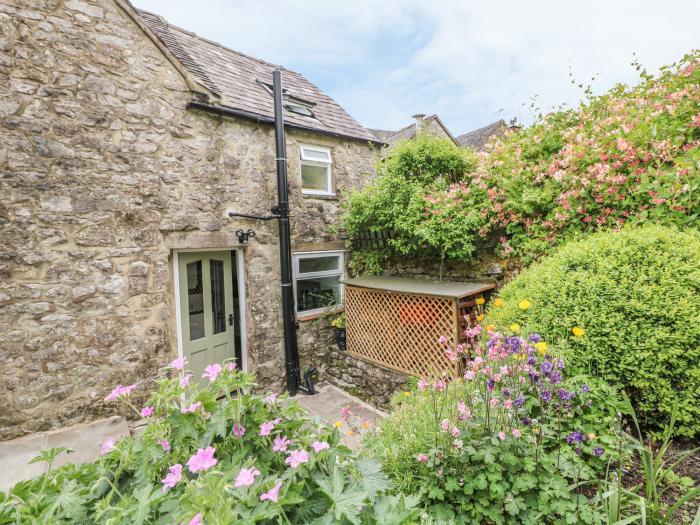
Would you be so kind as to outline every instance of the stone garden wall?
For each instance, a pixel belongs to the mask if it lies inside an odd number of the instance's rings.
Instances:
[[[136,383],[145,397],[162,367],[177,355],[172,267],[173,248],[236,248],[235,229],[252,227],[258,235],[244,249],[247,304],[246,317],[249,365],[263,387],[280,388],[284,379],[276,224],[227,219],[226,210],[233,209],[251,213],[266,213],[276,200],[273,128],[241,121],[223,120],[183,109],[193,96],[183,76],[118,5],[109,0],[4,0],[0,5],[0,358],[4,368],[0,378],[0,440],[113,414],[114,408],[101,400],[114,385]],[[328,231],[338,211],[338,200],[301,199],[296,140],[332,146],[339,192],[359,184],[372,167],[372,154],[365,144],[290,133],[288,144],[294,246],[300,248],[338,239]]]

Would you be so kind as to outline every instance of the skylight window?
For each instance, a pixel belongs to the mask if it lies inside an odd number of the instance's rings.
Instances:
[[[315,118],[315,115],[311,108],[315,107],[317,103],[290,94],[287,89],[283,88],[282,91],[283,107],[288,111],[303,116],[311,118]],[[258,84],[262,86],[270,95],[273,95],[273,85],[269,83],[258,80],[256,80]]]

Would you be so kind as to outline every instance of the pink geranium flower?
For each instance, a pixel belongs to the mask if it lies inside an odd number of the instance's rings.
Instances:
[[[251,485],[255,482],[255,477],[261,473],[253,467],[249,468],[250,469],[242,468],[238,474],[234,486],[237,488]]]
[[[329,449],[330,447],[329,443],[325,442],[316,441],[312,444],[312,448],[314,449],[314,452],[318,453],[323,450],[325,449]]]
[[[417,384],[418,389],[421,391],[425,390],[429,384],[428,382],[422,379],[420,379]]]
[[[440,379],[437,383],[436,382],[435,389],[441,392],[445,390],[446,388],[446,384],[444,380]]]
[[[162,447],[165,452],[168,452],[172,449],[168,440],[162,439],[164,440],[159,440],[158,443]]]
[[[460,432],[460,430],[455,426],[454,426],[451,431],[451,435],[454,437],[455,437],[459,436]]]
[[[169,467],[169,472],[166,476],[162,481],[163,486],[163,490],[165,493],[169,489],[175,487],[177,483],[181,480],[183,467],[180,463]]]
[[[298,450],[291,451],[290,455],[286,458],[285,463],[290,465],[291,468],[295,469],[301,464],[308,462],[309,457],[307,452],[303,448]]]
[[[285,452],[288,446],[291,442],[286,435],[282,437],[275,437],[273,445],[272,450],[276,452]]]
[[[266,436],[270,435],[276,424],[274,421],[269,421],[267,422],[263,422],[260,427],[259,435],[262,436]]]
[[[211,382],[215,381],[218,376],[222,370],[221,364],[215,363],[210,365],[205,368],[205,372],[202,374],[202,378],[206,378]]]
[[[100,450],[102,455],[106,454],[115,448],[115,439],[113,438],[107,438],[101,445]]]
[[[236,422],[233,426],[232,431],[233,435],[237,437],[241,437],[245,434],[246,430],[245,427]]]
[[[438,341],[440,345],[446,345],[448,341],[446,337],[443,335],[441,335]]]
[[[426,463],[428,460],[428,456],[423,453],[419,453],[417,457],[417,461],[421,463]]]
[[[192,374],[186,374],[180,378],[179,383],[181,387],[184,387],[188,385],[192,376]]]
[[[203,513],[199,512],[192,518],[188,524],[189,525],[201,525],[202,523],[202,514]]]
[[[154,413],[154,407],[150,406],[148,406],[143,408],[140,412],[140,416],[144,418],[152,416]]]
[[[175,359],[170,363],[170,367],[177,370],[180,370],[185,369],[184,368],[187,363],[187,359],[184,357],[180,357]]]
[[[119,385],[113,389],[109,395],[105,397],[105,401],[113,401],[121,397],[126,397],[136,388],[136,384],[131,385],[125,386]]]
[[[237,369],[237,363],[234,361],[227,363],[226,367],[228,371],[233,371]]]
[[[185,414],[188,413],[193,413],[200,409],[202,405],[201,402],[194,402],[187,407],[185,408],[181,408],[181,413]]]
[[[506,435],[505,432],[502,431],[498,433],[498,438],[502,441],[504,441],[506,439]]]
[[[198,449],[197,453],[190,458],[187,463],[189,470],[194,473],[207,470],[211,468],[217,464],[217,460],[214,458],[215,450],[213,447],[208,447],[204,449]]]
[[[511,433],[514,438],[520,438],[521,436],[522,435],[520,430],[516,428],[514,428]]]
[[[260,496],[260,501],[269,500],[273,502],[277,501],[279,496],[279,492],[282,485],[282,481],[278,481],[274,487],[265,493]]]
[[[271,404],[272,404],[275,402],[277,395],[276,393],[270,393],[265,397],[265,401]]]

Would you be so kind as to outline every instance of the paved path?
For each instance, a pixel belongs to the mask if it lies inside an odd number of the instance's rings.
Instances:
[[[357,398],[330,384],[322,384],[315,387],[320,393],[311,396],[300,393],[293,398],[313,416],[317,415],[325,422],[332,425],[338,421],[342,421],[341,431],[343,443],[350,448],[357,449],[360,443],[360,437],[357,431],[351,432],[348,424],[343,419],[341,414],[344,407],[349,407],[352,414],[350,421],[358,429],[360,434],[368,429],[362,429],[362,419],[369,421],[369,429],[373,428],[377,422],[386,416],[386,414]]]
[[[48,448],[64,446],[73,449],[74,453],[58,455],[54,463],[54,468],[70,462],[77,463],[93,462],[100,454],[100,445],[108,438],[119,439],[130,434],[128,425],[125,418],[116,416],[86,424],[71,426],[52,431],[38,433],[8,441],[0,442],[0,490],[6,491],[20,481],[33,478],[45,472],[47,467],[46,463],[27,463],[33,458],[39,455],[41,451]]]

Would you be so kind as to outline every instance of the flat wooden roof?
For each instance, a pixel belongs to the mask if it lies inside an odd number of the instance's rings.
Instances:
[[[472,295],[495,288],[495,284],[484,282],[461,282],[439,281],[431,279],[420,279],[391,276],[368,276],[370,277],[347,278],[342,281],[347,286],[369,288],[408,294],[437,296],[441,297],[460,298]]]

